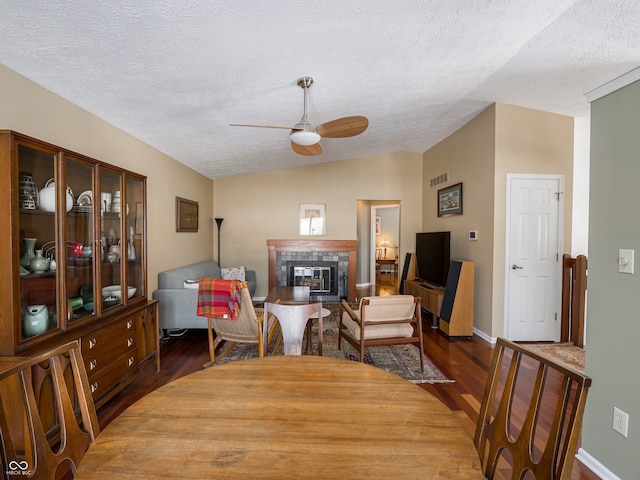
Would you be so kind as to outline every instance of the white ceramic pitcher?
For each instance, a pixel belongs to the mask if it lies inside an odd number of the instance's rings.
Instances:
[[[45,184],[44,188],[39,191],[39,208],[44,211],[51,212],[55,212],[56,202],[56,196],[55,183],[53,178],[50,178]],[[73,207],[74,199],[72,190],[67,185],[66,192],[66,212],[70,211]]]

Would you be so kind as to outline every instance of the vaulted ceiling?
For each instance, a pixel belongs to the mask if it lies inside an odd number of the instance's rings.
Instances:
[[[640,3],[636,0],[350,0],[276,0],[266,1],[218,0],[20,0],[0,3],[0,61],[6,66],[209,177],[215,179],[397,151],[423,152],[449,135],[495,101],[579,117],[587,116],[590,108],[584,94],[640,65]],[[309,120],[315,124],[350,115],[365,115],[370,123],[365,133],[352,138],[322,139],[323,155],[302,157],[292,151],[287,130],[228,126],[232,123],[291,126],[299,122],[303,111],[303,92],[295,82],[304,75],[315,79],[308,93]]]

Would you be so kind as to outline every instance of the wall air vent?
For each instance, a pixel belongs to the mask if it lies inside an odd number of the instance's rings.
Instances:
[[[435,177],[430,180],[430,186],[433,187],[439,185],[448,181],[448,172],[445,172]]]

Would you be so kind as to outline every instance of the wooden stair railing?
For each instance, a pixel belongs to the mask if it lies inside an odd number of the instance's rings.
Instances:
[[[585,255],[580,255],[574,258],[567,254],[563,254],[562,292],[561,338],[562,342],[571,342],[576,346],[584,348],[584,332],[585,306],[587,282],[587,259]]]

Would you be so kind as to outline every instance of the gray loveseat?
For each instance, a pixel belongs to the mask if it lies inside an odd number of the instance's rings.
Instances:
[[[158,289],[153,292],[153,298],[159,300],[159,308],[160,328],[164,330],[179,329],[207,328],[207,319],[196,315],[198,289],[184,288],[184,281],[189,280],[196,280],[202,277],[221,278],[221,270],[217,263],[212,260],[208,260],[158,273]],[[256,272],[251,270],[246,270],[246,281],[251,296],[255,294],[256,284]]]

